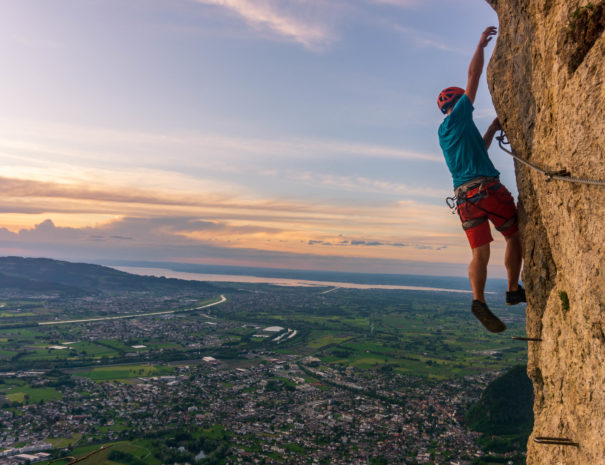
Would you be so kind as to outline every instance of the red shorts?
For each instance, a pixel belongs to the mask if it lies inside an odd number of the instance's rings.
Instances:
[[[476,248],[493,241],[488,219],[493,223],[496,229],[506,237],[510,236],[518,231],[517,211],[514,200],[509,191],[497,180],[469,190],[459,198],[457,210],[461,220],[463,228],[467,235],[471,248]]]

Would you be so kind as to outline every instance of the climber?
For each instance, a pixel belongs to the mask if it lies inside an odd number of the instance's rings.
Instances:
[[[505,324],[492,313],[486,304],[484,290],[487,277],[487,267],[490,255],[490,242],[493,241],[488,218],[506,239],[505,264],[508,280],[508,289],[506,293],[506,305],[514,305],[526,301],[524,288],[518,283],[522,262],[522,249],[517,220],[517,210],[511,194],[499,181],[499,173],[491,162],[487,151],[497,130],[501,128],[499,120],[495,118],[482,138],[472,119],[473,106],[484,64],[484,49],[497,32],[496,27],[488,27],[482,34],[469,66],[467,88],[448,87],[439,94],[438,105],[441,111],[447,115],[438,130],[439,140],[447,165],[452,175],[458,213],[472,250],[472,258],[468,271],[473,294],[471,309],[476,318],[491,332],[500,332],[506,329]]]

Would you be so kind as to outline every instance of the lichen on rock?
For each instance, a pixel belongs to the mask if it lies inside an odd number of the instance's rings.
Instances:
[[[534,385],[534,430],[528,445],[528,465],[605,465],[605,200],[605,187],[556,181],[547,182],[542,175],[517,162],[516,169],[525,260],[523,276],[528,296],[527,319],[528,336],[541,338],[542,342],[529,342],[528,373]],[[488,0],[499,16],[499,35],[488,69],[488,82],[496,110],[516,154],[546,169],[567,169],[575,177],[605,180],[605,58],[605,38],[603,32],[603,3],[572,0]],[[566,437],[580,443],[579,447],[538,444],[531,439],[537,436]],[[564,292],[567,298],[564,306],[560,295]]]

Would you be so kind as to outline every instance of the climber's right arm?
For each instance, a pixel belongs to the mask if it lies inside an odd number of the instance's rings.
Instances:
[[[492,26],[487,28],[482,34],[470,64],[468,72],[468,80],[465,92],[471,103],[474,103],[478,87],[484,64],[484,49],[491,40],[493,36],[497,33],[497,28]]]
[[[488,150],[490,146],[494,136],[497,131],[502,129],[502,127],[500,123],[498,118],[495,118],[488,128],[483,137],[483,139]]]

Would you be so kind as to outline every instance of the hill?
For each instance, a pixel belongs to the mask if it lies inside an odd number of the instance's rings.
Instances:
[[[491,451],[501,453],[516,450],[525,450],[527,441],[533,427],[533,391],[532,384],[526,373],[526,366],[517,365],[488,384],[478,401],[470,407],[466,415],[467,424],[473,430],[484,433],[481,443],[485,451]]]
[[[0,257],[0,291],[5,290],[28,292],[51,292],[75,295],[137,291],[173,292],[188,290],[209,291],[217,287],[203,282],[134,275],[103,266],[81,263],[74,263],[44,258]]]

